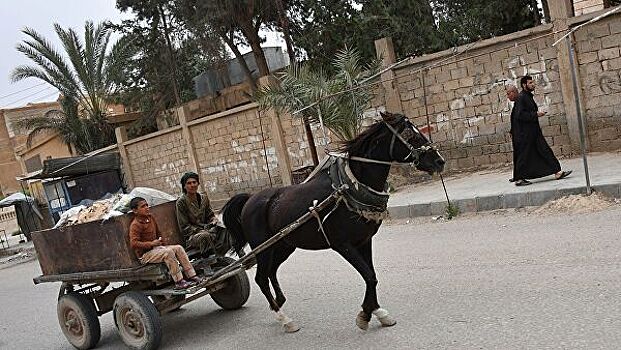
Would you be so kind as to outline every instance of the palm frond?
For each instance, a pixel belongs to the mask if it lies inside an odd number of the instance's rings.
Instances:
[[[293,116],[304,118],[313,123],[323,123],[339,140],[349,140],[356,137],[360,133],[363,114],[368,107],[372,96],[361,84],[365,78],[377,71],[376,65],[362,65],[362,57],[358,51],[345,48],[337,54],[333,62],[336,74],[330,77],[322,70],[311,71],[306,65],[294,65],[284,72],[277,75],[279,85],[261,87],[255,96],[261,108],[273,108],[279,113],[292,113],[308,106],[312,106]],[[349,92],[340,93],[345,90]]]

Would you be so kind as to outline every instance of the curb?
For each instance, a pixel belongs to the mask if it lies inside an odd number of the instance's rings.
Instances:
[[[460,213],[480,212],[501,209],[518,208],[530,206],[540,206],[550,201],[566,196],[586,193],[586,186],[581,186],[577,187],[531,192],[503,194],[455,200],[451,202],[459,208]],[[397,206],[388,208],[389,216],[392,219],[404,219],[436,215],[443,215],[447,204],[446,201]],[[621,184],[607,184],[592,186],[593,191],[607,195],[616,198],[621,198]]]

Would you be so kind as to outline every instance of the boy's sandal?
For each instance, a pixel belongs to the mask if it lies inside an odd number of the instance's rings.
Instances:
[[[189,287],[193,286],[193,284],[183,279],[175,283],[174,289],[176,290],[180,290],[189,288]]]
[[[572,170],[567,170],[569,171],[562,171],[560,176],[556,177],[556,180],[559,180],[565,178],[571,174],[572,172]]]

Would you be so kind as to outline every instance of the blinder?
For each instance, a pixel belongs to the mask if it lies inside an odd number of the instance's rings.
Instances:
[[[389,154],[390,158],[394,160],[393,151],[396,138],[410,151],[403,159],[401,162],[407,163],[411,163],[415,165],[419,164],[421,155],[424,153],[435,149],[428,140],[424,145],[416,148],[406,141],[414,137],[414,130],[415,126],[405,117],[405,125],[404,129],[400,133],[392,126],[388,122],[384,121],[384,122],[387,127],[393,134],[390,145]]]

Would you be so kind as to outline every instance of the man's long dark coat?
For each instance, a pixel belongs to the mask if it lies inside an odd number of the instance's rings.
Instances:
[[[518,97],[511,113],[511,128],[512,140],[514,151],[514,178],[516,181],[522,179],[531,179],[538,178],[554,174],[561,170],[560,163],[547,143],[542,133],[537,113],[538,107],[534,100],[532,93],[523,90]]]

